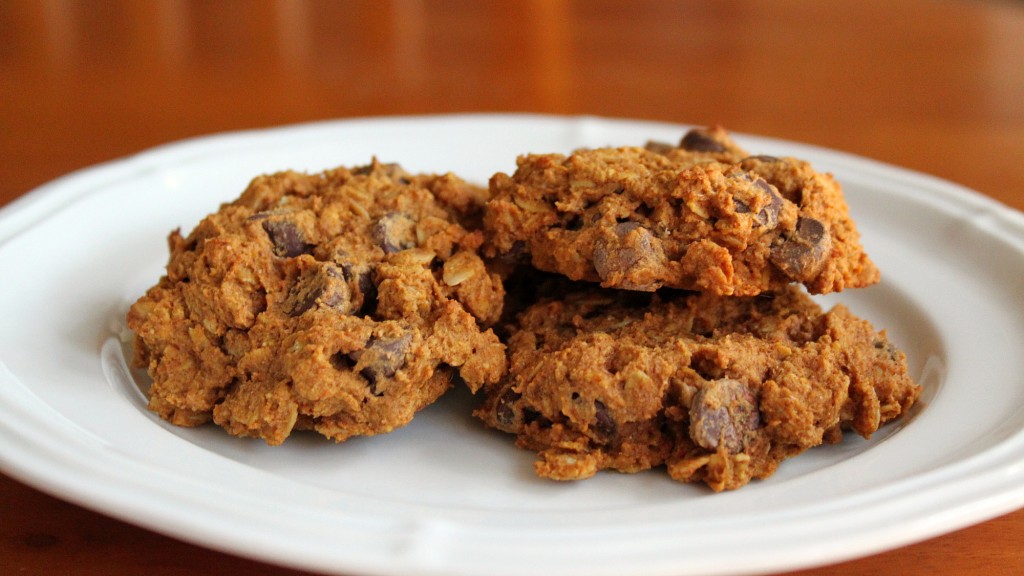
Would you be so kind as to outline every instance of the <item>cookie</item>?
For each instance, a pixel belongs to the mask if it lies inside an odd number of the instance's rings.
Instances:
[[[134,335],[135,362],[153,377],[148,407],[175,425],[194,426],[212,421],[234,435],[256,437],[278,445],[294,430],[313,430],[333,440],[388,432],[409,422],[415,413],[435,400],[459,377],[472,388],[499,381],[506,367],[504,347],[489,327],[501,316],[504,292],[500,277],[489,271],[478,253],[484,236],[476,229],[487,192],[450,175],[410,175],[397,166],[374,162],[355,169],[340,168],[314,175],[286,172],[255,178],[241,196],[203,219],[187,237],[175,230],[169,237],[170,256],[165,275],[131,307],[126,320]]]
[[[578,150],[571,155],[533,154],[519,157],[514,174],[496,173],[490,180],[491,199],[485,207],[484,224],[488,237],[487,254],[499,258],[528,261],[539,269],[621,290],[653,291],[663,286],[722,295],[751,296],[797,282],[813,293],[827,293],[871,285],[879,280],[879,272],[862,248],[839,184],[831,176],[814,171],[807,163],[793,158],[749,157],[720,129],[690,131],[676,147],[653,143],[646,146]]]
[[[476,415],[488,426],[515,435],[518,447],[538,452],[535,469],[538,476],[558,480],[585,479],[603,468],[631,473],[663,465],[673,479],[683,482],[703,482],[716,491],[734,489],[771,475],[783,460],[820,444],[837,442],[850,430],[868,439],[881,425],[907,413],[921,391],[908,375],[904,355],[880,332],[839,304],[826,313],[798,286],[787,286],[774,295],[728,298],[663,289],[656,294],[560,286],[551,292],[559,295],[525,309],[508,338],[509,373],[499,384],[486,386]]]

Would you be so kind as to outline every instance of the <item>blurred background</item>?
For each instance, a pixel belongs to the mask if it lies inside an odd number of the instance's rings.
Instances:
[[[5,166],[19,165],[15,175],[0,166],[3,198],[9,198],[69,170],[197,134],[342,117],[480,111],[519,111],[643,118],[695,124],[720,123],[733,130],[809,142],[867,155],[979,188],[992,170],[1002,171],[1006,186],[1024,190],[1024,153],[1024,3],[927,0],[798,0],[687,2],[416,0],[358,1],[302,0],[1,0],[0,7],[0,147]]]

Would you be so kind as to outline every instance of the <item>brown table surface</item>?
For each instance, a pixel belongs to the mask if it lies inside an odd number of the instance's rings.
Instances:
[[[450,1],[331,2],[159,0],[144,1],[3,0],[0,13],[0,206],[61,174],[178,139],[217,132],[316,120],[380,115],[518,111],[639,118],[695,124],[719,123],[733,130],[807,142],[870,157],[958,182],[1019,209],[1024,209],[1024,3],[1003,1],[813,0],[690,2]],[[297,574],[291,570],[239,558],[161,536],[48,496],[7,476],[0,476],[0,565],[11,574]],[[887,553],[804,572],[808,574],[1024,574],[1024,510]]]

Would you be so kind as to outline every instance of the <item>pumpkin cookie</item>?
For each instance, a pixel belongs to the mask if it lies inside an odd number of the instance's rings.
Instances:
[[[828,293],[877,283],[879,272],[862,249],[840,187],[831,176],[815,172],[804,162],[791,158],[749,157],[720,129],[689,131],[677,147],[654,143],[641,147],[601,148],[575,151],[572,155],[535,154],[519,157],[514,175],[498,173],[489,180],[492,198],[485,207],[484,226],[489,236],[487,253],[496,257],[528,260],[536,268],[613,288],[651,292],[663,286],[723,295],[750,296],[792,283],[803,283],[811,293]]]
[[[483,241],[481,232],[466,228],[478,221],[487,192],[450,175],[415,175],[376,161],[355,169],[340,168],[313,175],[286,172],[255,178],[240,197],[204,219],[187,237],[175,230],[169,237],[170,257],[165,276],[131,307],[126,320],[134,333],[135,361],[152,375],[149,408],[176,425],[195,426],[211,420],[234,435],[260,437],[270,444],[280,444],[294,429],[310,429],[339,442],[355,435],[381,434],[408,423],[415,413],[446,392],[456,374],[473,389],[499,380],[506,368],[504,347],[488,327],[500,317],[505,293],[500,278],[489,271],[477,252]]]
[[[489,426],[515,435],[518,447],[538,452],[535,468],[538,476],[559,480],[584,479],[603,469],[633,472],[664,465],[672,478],[684,482],[704,482],[716,491],[734,489],[772,474],[782,460],[824,443],[836,443],[847,429],[867,438],[882,425],[908,412],[921,390],[908,376],[904,356],[882,333],[840,305],[825,313],[798,287],[790,286],[771,296],[729,298],[664,290],[654,294],[561,286],[551,292],[564,294],[538,303],[520,314],[508,340],[510,372],[500,383],[484,387],[484,401],[475,414]]]

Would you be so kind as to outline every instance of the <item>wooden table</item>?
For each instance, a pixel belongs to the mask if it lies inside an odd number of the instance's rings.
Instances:
[[[697,2],[529,1],[272,2],[4,0],[0,12],[0,205],[64,173],[181,138],[217,132],[331,118],[478,111],[521,111],[639,118],[698,124],[720,123],[733,130],[802,141],[855,153],[955,181],[1024,210],[1024,3],[1004,1],[848,0],[794,0]],[[7,574],[296,574],[288,569],[256,563],[173,540],[52,498],[12,479],[0,475],[0,565]],[[810,574],[1024,574],[1024,510],[973,527],[884,554],[806,572]]]

